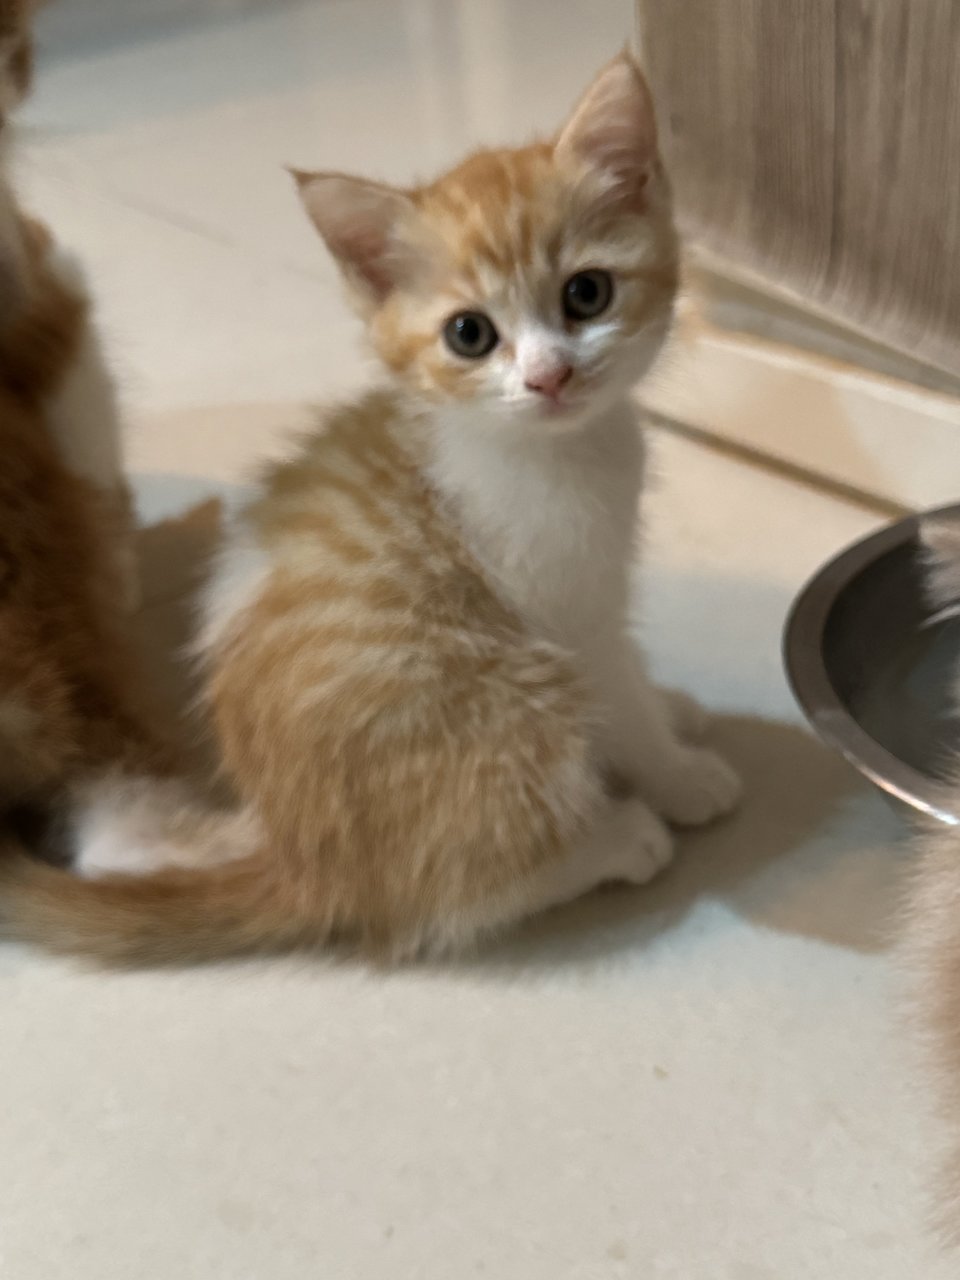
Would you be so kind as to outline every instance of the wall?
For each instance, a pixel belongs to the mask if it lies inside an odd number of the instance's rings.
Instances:
[[[674,173],[685,231],[736,268],[756,273],[772,287],[938,368],[960,374],[960,4],[948,0],[638,0],[641,50],[657,97],[665,152]]]

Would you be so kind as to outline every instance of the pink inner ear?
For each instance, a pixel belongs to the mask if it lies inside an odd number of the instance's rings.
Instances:
[[[317,229],[349,279],[364,292],[377,301],[382,300],[396,284],[399,263],[396,235],[397,228],[412,208],[412,202],[406,193],[387,186],[340,174],[295,174],[304,204]]]
[[[629,56],[624,53],[603,70],[581,100],[556,143],[556,153],[560,158],[572,157],[609,176],[626,199],[642,200],[644,189],[657,161],[656,125],[652,97],[640,70]]]
[[[343,229],[342,236],[331,235],[328,242],[331,250],[348,268],[353,270],[378,298],[384,298],[395,284],[390,271],[389,240],[381,227],[365,225],[360,222]]]

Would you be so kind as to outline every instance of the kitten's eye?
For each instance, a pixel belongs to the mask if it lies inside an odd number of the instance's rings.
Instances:
[[[499,336],[493,324],[484,313],[471,311],[458,314],[448,320],[443,331],[444,338],[449,348],[456,354],[462,357],[472,359],[481,358],[489,353],[497,344]]]
[[[577,273],[568,279],[563,288],[562,297],[564,313],[569,318],[575,320],[586,320],[601,314],[610,304],[613,294],[613,283],[610,274],[604,270],[594,269]]]

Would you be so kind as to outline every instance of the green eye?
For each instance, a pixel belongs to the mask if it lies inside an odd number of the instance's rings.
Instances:
[[[580,321],[590,319],[602,313],[609,306],[613,296],[613,282],[609,273],[599,268],[576,273],[566,281],[563,287],[562,298],[564,314],[570,319]]]
[[[443,335],[448,346],[456,355],[470,359],[478,359],[488,354],[498,344],[499,336],[491,320],[484,313],[470,311],[457,314],[450,318],[444,326]]]

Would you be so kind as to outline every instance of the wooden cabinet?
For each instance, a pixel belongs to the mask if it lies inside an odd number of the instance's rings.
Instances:
[[[960,4],[949,0],[638,0],[641,53],[658,99],[664,147],[674,174],[686,233],[738,271],[753,273],[765,286],[944,371],[960,375]]]

